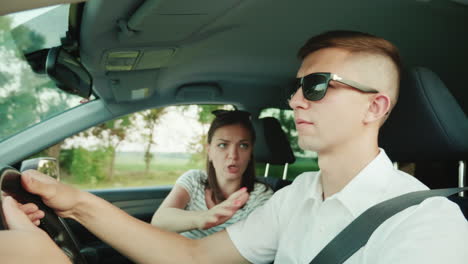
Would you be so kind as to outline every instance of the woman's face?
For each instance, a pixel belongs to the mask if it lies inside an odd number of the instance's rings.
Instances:
[[[218,128],[214,133],[208,149],[208,156],[214,167],[217,179],[220,184],[223,182],[230,181],[241,180],[243,174],[246,169],[251,157],[252,149],[253,148],[251,134],[246,128],[239,124],[232,124],[234,125],[229,125]]]

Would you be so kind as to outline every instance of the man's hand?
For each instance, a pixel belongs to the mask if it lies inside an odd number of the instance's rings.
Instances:
[[[37,206],[30,204],[22,205],[17,202],[11,197],[7,196],[3,200],[2,204],[4,215],[9,229],[14,230],[33,231],[45,233],[43,230],[35,226],[32,222],[32,218],[43,218],[43,212],[38,210]],[[35,216],[35,214],[41,215],[42,212],[42,217]],[[31,215],[28,219],[28,217],[31,213]]]
[[[200,229],[208,229],[221,224],[225,222],[231,218],[249,199],[249,195],[245,187],[231,194],[226,200],[203,213],[201,219],[199,226]]]
[[[73,218],[73,210],[78,203],[80,196],[82,193],[81,191],[72,187],[61,183],[46,175],[34,170],[29,170],[22,172],[21,181],[24,189],[29,192],[40,196],[45,204],[51,208],[61,217],[67,218],[68,217]],[[29,217],[33,222],[37,224],[37,220],[43,217],[43,212],[42,214],[35,211],[31,204],[24,204],[21,208]]]
[[[21,205],[15,201],[12,197],[4,197],[2,204],[5,219],[10,230],[1,232],[0,238],[7,238],[1,241],[8,243],[8,245],[2,244],[2,249],[6,252],[0,252],[1,257],[2,255],[2,264],[5,260],[8,263],[32,263],[33,260],[43,259],[47,259],[47,263],[58,263],[62,264],[71,262],[68,258],[44,231],[33,224],[29,218],[25,215],[24,211],[30,211],[43,212],[37,210],[37,206],[31,204],[25,205]]]
[[[23,213],[27,215],[31,222],[37,226],[41,225],[40,224],[40,220],[44,217],[44,212],[40,210],[36,204],[32,203],[25,204],[17,203],[17,201],[15,201],[18,205],[18,207]],[[1,192],[2,199],[6,199],[6,197],[10,197],[9,196],[6,192]],[[9,199],[12,197],[8,198]]]

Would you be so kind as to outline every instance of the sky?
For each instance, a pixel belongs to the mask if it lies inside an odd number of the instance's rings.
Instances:
[[[167,113],[162,116],[154,131],[154,141],[157,143],[151,147],[151,152],[161,152],[170,153],[179,152],[184,153],[195,152],[189,146],[191,142],[195,142],[199,139],[201,135],[207,131],[207,127],[204,128],[197,120],[197,112],[195,107],[191,107],[186,111],[181,111],[181,107],[167,107]],[[141,120],[138,120],[129,132],[127,139],[120,144],[117,150],[119,152],[145,152],[145,141],[140,134],[144,124]],[[80,146],[91,149],[97,145],[99,139],[87,138],[75,138],[71,139],[67,139],[64,148]]]
[[[196,140],[203,133],[202,126],[197,120],[196,109],[193,108],[183,113],[176,107],[170,107],[167,113],[161,117],[160,123],[156,126],[154,140],[155,138],[156,145],[152,149],[153,152],[194,152],[189,147],[190,142]],[[130,142],[125,142],[119,147],[119,151],[130,151],[143,152],[145,147],[139,138],[140,134],[136,134],[129,136],[136,141]]]
[[[25,11],[14,13],[7,16],[13,18],[12,25],[14,27],[21,24],[25,23],[30,20],[37,16],[56,8],[60,6],[52,6],[48,7],[36,9]]]

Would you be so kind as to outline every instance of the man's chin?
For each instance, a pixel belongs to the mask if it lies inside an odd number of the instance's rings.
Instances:
[[[319,152],[321,148],[319,142],[314,142],[311,140],[306,140],[299,138],[298,143],[299,147],[304,150],[309,151]]]

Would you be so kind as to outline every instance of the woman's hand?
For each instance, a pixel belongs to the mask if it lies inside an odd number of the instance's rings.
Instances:
[[[226,200],[221,203],[202,213],[200,219],[199,225],[199,229],[208,229],[221,224],[227,221],[248,201],[249,195],[246,188],[244,187],[239,190],[231,194]]]

